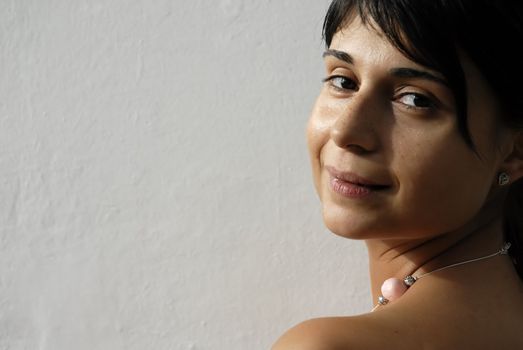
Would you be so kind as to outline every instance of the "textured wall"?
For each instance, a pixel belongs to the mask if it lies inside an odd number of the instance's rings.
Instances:
[[[366,311],[371,307],[364,245],[333,236],[324,229],[310,178],[303,128],[322,76],[320,31],[328,1],[156,0],[0,0],[0,289],[0,349],[112,349],[248,350],[266,349],[284,329],[301,320],[324,315],[347,315]]]

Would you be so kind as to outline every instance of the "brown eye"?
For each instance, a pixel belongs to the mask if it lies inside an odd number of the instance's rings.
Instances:
[[[357,84],[352,80],[346,77],[342,76],[331,76],[324,79],[324,82],[328,82],[331,86],[339,90],[357,90]]]
[[[404,93],[406,94],[402,94],[398,100],[408,108],[415,108],[426,109],[431,108],[435,105],[431,99],[421,94],[415,93]]]

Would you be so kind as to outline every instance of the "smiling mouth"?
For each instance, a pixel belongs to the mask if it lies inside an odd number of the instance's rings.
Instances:
[[[330,182],[330,186],[333,191],[347,197],[362,197],[381,191],[388,189],[391,186],[379,185],[370,185],[354,183],[345,181],[338,178],[333,177]]]
[[[368,196],[375,193],[389,189],[391,185],[379,183],[375,181],[367,179],[353,173],[347,172],[342,172],[332,167],[326,167],[330,175],[330,180],[329,182],[331,190],[345,197],[354,198],[360,198]]]

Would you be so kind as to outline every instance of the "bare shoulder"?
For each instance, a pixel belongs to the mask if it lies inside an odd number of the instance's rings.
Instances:
[[[400,324],[396,324],[396,327],[391,327],[390,323],[372,314],[365,314],[363,315],[347,317],[333,317],[312,319],[301,323],[292,328],[282,335],[274,345],[271,350],[336,350],[365,349],[367,350],[382,349],[386,347],[393,349],[399,348],[406,349],[411,348],[408,342],[412,337],[403,330]],[[416,348],[414,343],[412,348]]]

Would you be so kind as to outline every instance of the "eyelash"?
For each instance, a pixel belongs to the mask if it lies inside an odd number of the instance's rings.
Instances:
[[[327,77],[323,79],[323,83],[328,83],[329,86],[338,92],[347,92],[347,90],[353,90],[357,91],[358,87],[356,83],[351,79],[344,76],[338,75],[333,75]],[[399,100],[406,96],[414,96],[414,99],[421,99],[426,106],[416,106],[404,103],[401,104],[407,109],[411,109],[426,110],[434,109],[437,105],[432,98],[423,94],[418,93],[414,92],[406,92],[399,95],[395,100]],[[353,87],[351,88],[346,88],[335,85],[334,82],[337,79],[342,79],[346,81],[350,81]]]
[[[357,87],[357,85],[353,80],[343,76],[337,75],[333,75],[327,77],[322,80],[324,84],[325,83],[328,83],[330,87],[334,88],[335,90],[344,92],[348,89],[346,88],[345,88],[334,85],[333,81],[337,79],[343,79],[349,81],[355,86]]]
[[[400,95],[399,98],[400,99],[406,96],[414,96],[414,98],[417,98],[422,100],[424,105],[425,104],[427,105],[423,106],[415,106],[404,103],[401,103],[408,109],[423,109],[421,110],[433,109],[436,107],[436,103],[429,97],[422,94],[411,92],[407,92]]]

